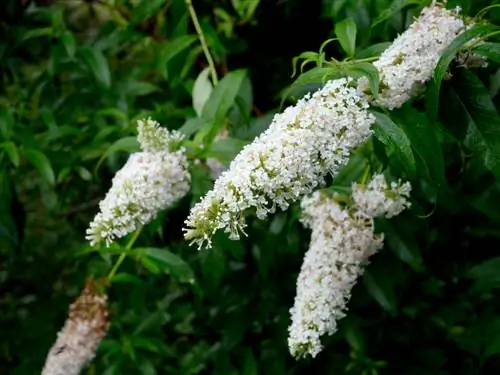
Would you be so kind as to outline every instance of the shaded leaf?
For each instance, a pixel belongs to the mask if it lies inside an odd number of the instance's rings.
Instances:
[[[178,37],[167,42],[166,43],[159,53],[159,65],[162,72],[165,78],[168,78],[167,64],[175,57],[190,47],[198,38],[194,35],[183,35]]]
[[[169,274],[180,282],[194,283],[195,279],[194,274],[187,262],[186,262],[179,256],[165,249],[153,248],[138,248],[133,250],[132,254],[135,254],[144,265],[144,259],[149,259],[148,265],[154,264],[159,271],[164,273]]]
[[[108,63],[106,58],[101,51],[95,48],[86,47],[79,50],[79,54],[80,54],[84,62],[91,71],[94,76],[96,80],[102,87],[106,88],[110,88],[111,84],[111,75]]]
[[[95,167],[95,171],[97,171],[104,160],[109,156],[114,153],[120,151],[133,152],[139,150],[139,144],[135,136],[131,136],[129,137],[125,137],[118,140],[113,143],[103,154]]]
[[[40,151],[32,149],[27,149],[24,153],[29,162],[35,167],[43,178],[51,185],[55,185],[55,175],[50,162],[48,158]]]
[[[366,270],[363,275],[363,281],[369,293],[380,305],[380,306],[393,315],[395,315],[396,310],[397,306],[397,302],[396,297],[393,290],[389,284],[384,281],[383,277],[374,277],[370,271]]]
[[[248,142],[238,139],[229,137],[216,141],[204,155],[206,157],[213,157],[225,164],[228,165],[233,159],[241,150]]]
[[[405,170],[408,176],[411,180],[415,180],[417,173],[416,168],[416,164],[412,149],[411,148],[411,144],[408,138],[401,128],[398,127],[389,117],[382,113],[373,111],[376,119],[376,123],[373,127],[375,137],[387,147],[391,151],[395,153],[401,165]]]
[[[12,142],[11,141],[7,141],[0,144],[0,147],[4,149],[10,160],[15,167],[19,167],[20,159],[19,152],[16,145]]]
[[[416,5],[422,4],[422,0],[397,0],[391,2],[390,5],[377,15],[373,21],[370,27],[374,27],[383,22],[395,14],[399,12],[404,8],[410,5],[418,4]]]
[[[473,48],[471,52],[478,54],[485,57],[489,60],[496,62],[500,62],[500,43],[484,42],[480,44]]]
[[[3,138],[6,139],[10,138],[10,134],[12,130],[14,123],[14,119],[11,109],[6,106],[1,105],[3,106],[0,106],[0,132]]]
[[[138,6],[133,9],[131,23],[136,24],[141,22],[147,20],[158,13],[162,7],[166,2],[166,0],[150,0],[146,1],[140,1]]]
[[[392,112],[393,117],[403,130],[410,141],[413,149],[422,162],[427,176],[433,184],[433,188],[437,190],[441,187],[446,187],[444,167],[444,160],[441,145],[438,139],[436,127],[431,124],[426,116],[422,113],[417,111],[409,106],[405,106],[400,110]]]
[[[64,31],[61,35],[60,39],[68,56],[68,57],[73,58],[75,54],[76,48],[76,42],[72,32],[68,31]]]
[[[474,280],[473,291],[486,291],[491,289],[500,287],[500,257],[496,257],[485,261],[470,268],[467,274],[468,277]]]
[[[497,30],[499,28],[490,24],[481,24],[473,26],[456,37],[450,45],[445,49],[440,58],[434,71],[433,79],[431,81],[428,85],[426,101],[428,109],[428,113],[431,119],[436,119],[438,110],[439,96],[441,83],[445,76],[449,65],[456,55],[465,44],[471,40],[485,35]]]
[[[466,145],[482,159],[486,167],[492,171],[498,180],[500,180],[500,117],[491,98],[487,89],[483,84],[473,73],[468,70],[463,70],[458,78],[454,80],[453,85],[457,99],[459,100],[464,110],[468,125],[467,134],[465,140]]]

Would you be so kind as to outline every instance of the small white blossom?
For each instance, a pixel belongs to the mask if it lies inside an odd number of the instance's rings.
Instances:
[[[351,294],[352,289],[363,272],[363,267],[367,264],[369,257],[381,247],[383,242],[383,237],[373,233],[373,220],[362,216],[352,216],[332,199],[315,192],[311,197],[302,199],[302,207],[305,215],[304,224],[312,228],[310,246],[305,256],[297,282],[297,292],[294,305],[290,310],[292,322],[289,328],[289,334],[288,343],[291,354],[297,358],[304,357],[308,355],[315,357],[322,349],[320,338],[323,334],[333,335],[337,330],[337,321],[344,317]]]
[[[465,30],[466,25],[457,13],[452,10],[446,10],[442,5],[433,5],[423,9],[421,14],[407,30],[395,39],[391,46],[389,46],[373,64],[378,69],[380,78],[380,99],[373,101],[378,105],[391,109],[400,107],[413,96],[419,93],[425,84],[432,76],[435,68],[443,52],[459,34]],[[366,78],[361,78],[358,82],[358,88],[362,91],[369,92],[369,86]]]
[[[99,204],[100,211],[89,225],[86,237],[93,246],[102,240],[108,245],[116,239],[124,236],[153,219],[159,211],[167,208],[188,193],[190,186],[190,176],[188,170],[188,164],[184,149],[178,147],[183,137],[180,133],[170,132],[166,129],[160,128],[157,122],[147,119],[138,122],[138,141],[144,151],[132,154],[122,169],[117,172],[112,181],[112,185],[105,197]]]
[[[340,79],[329,82],[320,90],[301,99],[296,105],[288,107],[284,112],[275,116],[269,128],[241,151],[232,162],[228,170],[224,171],[204,198],[192,208],[190,215],[186,221],[185,238],[201,246],[206,242],[210,247],[210,239],[217,230],[222,229],[229,234],[231,239],[238,239],[245,226],[243,212],[249,208],[255,208],[258,218],[263,219],[278,207],[283,210],[287,209],[288,205],[307,194],[324,181],[324,177],[329,172],[335,175],[347,162],[352,149],[364,142],[371,134],[370,127],[375,118],[367,112],[368,104],[366,100],[350,87],[351,79]]]
[[[220,176],[227,168],[225,165],[215,158],[207,158],[206,160],[206,164],[209,170],[210,177],[214,180],[217,180]]]
[[[369,217],[385,216],[386,218],[390,218],[399,215],[402,211],[411,206],[408,200],[411,190],[411,185],[409,182],[401,183],[392,182],[389,187],[383,174],[377,174],[370,180],[366,186],[354,183],[352,190],[352,195],[356,209],[361,213]]]
[[[92,360],[99,345],[106,334],[109,325],[108,321],[107,296],[94,291],[92,285],[89,281],[82,293],[70,307],[69,311],[69,315],[62,329],[58,334],[57,340],[50,350],[44,367],[42,371],[42,375],[78,375],[86,364]]]

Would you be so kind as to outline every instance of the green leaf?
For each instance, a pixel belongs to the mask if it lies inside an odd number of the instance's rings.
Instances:
[[[210,68],[205,68],[198,76],[194,84],[192,93],[193,103],[193,107],[199,117],[201,116],[204,106],[210,96],[211,92],[213,91],[213,87],[211,82],[208,78],[210,72]]]
[[[218,246],[211,246],[213,247],[204,251],[200,255],[202,268],[201,269],[203,277],[203,285],[208,289],[218,289],[221,281],[226,271],[227,264],[226,257],[226,253]],[[216,236],[220,236],[219,232]]]
[[[197,135],[197,139],[205,139],[209,145],[224,125],[225,120],[229,113],[229,110],[235,105],[236,99],[244,83],[248,78],[246,70],[237,70],[230,73],[223,78],[214,89],[205,104],[201,116],[203,119],[211,122],[211,126],[203,130]]]
[[[321,64],[323,57],[322,55],[316,52],[310,51],[306,51],[299,54],[301,55],[295,56],[292,60],[292,66],[293,68],[292,77],[294,77],[297,71],[297,64],[298,60],[302,59],[304,60],[301,65],[300,68],[300,72],[302,73],[304,68],[307,63],[312,62],[316,62],[318,66],[322,67],[321,66]]]
[[[77,166],[76,169],[81,178],[86,181],[91,181],[92,179],[92,175],[90,171],[86,168],[81,166]]]
[[[203,119],[201,118],[189,118],[179,129],[179,131],[183,133],[188,137],[189,137],[198,131],[204,128],[206,128],[210,126],[211,122]]]
[[[247,78],[247,74],[246,70],[237,70],[232,72],[231,72],[223,78],[215,88],[209,98],[202,112],[202,118],[209,120],[219,120],[225,117],[232,106],[243,82]]]
[[[68,57],[73,58],[75,54],[76,48],[76,42],[72,32],[68,31],[64,31],[61,35],[60,39],[65,49],[68,56]]]
[[[376,123],[373,127],[375,137],[387,147],[389,151],[394,152],[400,164],[405,170],[408,176],[411,180],[415,180],[417,175],[416,164],[410,142],[408,138],[401,128],[396,125],[389,117],[382,113],[373,111],[376,119]]]
[[[411,106],[406,105],[399,110],[392,111],[392,117],[403,130],[410,141],[414,151],[423,163],[427,177],[429,178],[436,190],[447,186],[445,178],[444,161],[441,145],[438,139],[436,125],[432,125],[424,114],[412,108]]]
[[[366,270],[363,275],[363,281],[366,288],[369,293],[379,304],[383,308],[387,311],[394,316],[397,308],[397,304],[396,297],[392,288],[388,283],[386,283],[383,277],[374,277],[370,271]]]
[[[251,349],[246,349],[245,352],[242,369],[242,375],[258,375],[259,373],[259,367],[254,355]]]
[[[374,44],[356,53],[355,58],[357,59],[361,59],[380,56],[383,51],[385,51],[392,43],[390,42],[383,42],[375,44]]]
[[[11,132],[14,125],[14,117],[12,113],[12,110],[6,106],[0,106],[0,133],[2,137],[2,138],[6,139],[10,138]]]
[[[166,0],[149,0],[145,1],[141,1],[138,6],[133,9],[131,23],[133,24],[137,24],[149,19],[158,13],[163,6],[166,2]]]
[[[500,330],[499,332],[498,328],[496,332],[492,332],[491,331],[490,336],[486,342],[484,349],[484,351],[482,354],[482,359],[485,360],[490,357],[497,354],[500,354]]]
[[[452,82],[456,98],[460,102],[462,112],[456,121],[466,121],[468,126],[465,141],[466,145],[469,149],[480,157],[486,167],[493,172],[498,180],[500,180],[500,117],[491,98],[488,90],[474,73],[468,70],[463,69],[457,79]]]
[[[55,175],[50,162],[48,158],[41,152],[37,150],[31,149],[27,149],[24,153],[29,162],[33,165],[44,179],[51,185],[55,185]]]
[[[433,78],[428,85],[426,101],[428,109],[428,114],[433,121],[437,118],[439,95],[441,83],[446,74],[449,65],[456,55],[462,48],[465,44],[475,38],[479,38],[497,30],[499,28],[490,24],[480,24],[473,26],[456,37],[448,47],[443,52],[438,62],[434,72]]]
[[[159,87],[151,83],[147,82],[136,81],[132,81],[127,83],[124,90],[126,94],[132,96],[132,97],[148,95],[154,92],[161,91]]]
[[[165,78],[169,78],[168,74],[167,65],[172,59],[190,47],[198,38],[194,35],[183,35],[174,39],[173,39],[166,43],[164,47],[160,50],[159,55],[159,65],[163,75]]]
[[[500,62],[500,43],[484,42],[480,44],[473,48],[471,52],[478,54],[485,57],[489,60],[496,62]]]
[[[142,280],[138,277],[134,275],[126,273],[118,273],[114,275],[112,279],[112,283],[117,284],[115,283],[133,284],[140,285],[144,285],[144,281]]]
[[[132,254],[134,254],[140,261],[144,263],[144,259],[148,259],[151,263],[155,264],[156,268],[161,272],[168,274],[180,282],[193,284],[195,280],[194,274],[187,262],[177,255],[165,249],[151,248],[138,248],[133,250]]]
[[[388,221],[388,220],[381,218],[377,221],[377,226],[384,235],[384,241],[392,252],[402,261],[408,264],[416,271],[422,271],[423,263],[422,257],[413,231],[414,226],[408,227],[409,221],[401,221],[397,219]]]
[[[45,28],[31,29],[25,32],[22,36],[22,41],[25,41],[34,38],[43,37],[41,36],[52,37],[53,35],[53,31],[52,27],[47,27]]]
[[[111,75],[107,60],[101,51],[95,48],[86,47],[79,50],[79,54],[80,54],[84,62],[91,71],[94,76],[96,80],[102,87],[106,88],[110,88],[111,84]]]
[[[377,15],[377,16],[373,21],[371,25],[372,28],[383,22],[409,5],[415,4],[419,5],[423,2],[420,0],[397,0],[391,2],[390,5]]]
[[[203,154],[204,157],[213,157],[225,164],[228,165],[233,159],[241,150],[248,142],[239,139],[233,138],[228,137],[215,142],[206,153]]]
[[[491,289],[500,287],[500,257],[497,257],[490,259],[483,262],[470,268],[467,274],[468,277],[474,280],[472,291],[487,291]]]
[[[356,39],[356,35],[357,31],[356,24],[353,19],[349,18],[336,24],[334,30],[337,37],[342,47],[348,56],[350,57],[354,56],[355,50]]]
[[[19,167],[20,159],[19,152],[16,145],[12,142],[11,141],[7,141],[0,144],[0,147],[4,149],[10,160],[15,167]]]
[[[317,83],[323,84],[327,81],[345,77],[352,77],[357,78],[362,77],[366,77],[370,84],[370,88],[374,96],[377,97],[379,90],[379,77],[377,69],[370,63],[363,62],[361,63],[343,63],[326,67],[317,67],[310,70],[305,73],[301,74],[285,92],[283,99],[284,100],[299,89],[312,83],[319,84]]]
[[[104,153],[101,157],[96,166],[94,171],[97,171],[104,160],[110,155],[114,153],[119,151],[134,152],[139,150],[139,145],[136,136],[131,136],[129,137],[125,137],[118,140],[111,145]]]

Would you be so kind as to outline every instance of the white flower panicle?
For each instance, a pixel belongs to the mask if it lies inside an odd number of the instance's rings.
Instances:
[[[42,375],[78,375],[86,364],[92,360],[99,345],[106,334],[109,326],[108,319],[107,296],[96,292],[91,280],[86,286],[82,293],[70,307],[69,311],[69,315],[62,329],[58,334],[57,340],[50,350],[44,367],[42,371]]]
[[[352,217],[332,199],[315,192],[312,197],[303,199],[302,207],[308,217],[304,223],[312,228],[311,239],[309,249],[306,253],[297,282],[297,292],[294,305],[290,310],[292,322],[289,328],[289,334],[288,343],[290,352],[294,357],[299,358],[309,355],[315,357],[322,349],[320,337],[325,334],[331,335],[337,331],[337,321],[345,316],[346,306],[350,298],[351,291],[369,258],[373,254],[382,246],[383,237],[374,235],[372,220],[361,216]]]
[[[465,30],[466,26],[464,22],[460,17],[457,10],[447,10],[442,5],[434,4],[423,9],[422,13],[408,29],[395,39],[393,43],[383,52],[378,60],[373,63],[379,72],[380,84],[379,100],[374,100],[375,104],[391,109],[400,107],[413,96],[419,92],[427,81],[431,79],[435,68],[443,52],[459,34]],[[369,85],[366,78],[361,78],[358,82],[358,89],[365,92],[369,92]]]
[[[187,159],[184,150],[171,151],[167,148],[172,146],[172,142],[179,142],[181,138],[178,134],[169,134],[167,130],[152,126],[148,128],[154,122],[146,121],[139,124],[140,143],[143,148],[150,151],[137,152],[131,155],[125,165],[117,172],[112,181],[112,185],[105,197],[99,204],[100,211],[89,225],[86,238],[90,241],[92,246],[103,240],[109,246],[115,239],[120,238],[152,220],[160,210],[166,209],[188,192],[190,187],[190,178]],[[162,140],[162,145],[155,143],[155,132]]]
[[[352,195],[355,207],[362,214],[368,217],[384,216],[390,218],[398,215],[404,210],[410,206],[409,198],[411,190],[411,184],[408,182],[401,184],[401,182],[391,182],[390,187],[383,174],[377,174],[368,182],[366,186],[354,183],[352,189]]]
[[[149,118],[142,120],[138,120],[138,134],[137,139],[142,150],[146,152],[157,152],[174,151],[178,149],[183,139],[183,134],[177,131],[169,131],[168,129],[161,127],[159,123]]]
[[[352,289],[361,275],[371,256],[383,246],[383,234],[375,235],[373,218],[382,215],[389,217],[396,215],[410,205],[407,201],[411,187],[409,183],[392,183],[389,189],[383,175],[376,175],[367,185],[365,189],[355,185],[353,195],[354,206],[342,208],[333,198],[325,196],[318,191],[303,199],[301,203],[303,211],[301,221],[307,227],[312,229],[310,245],[306,253],[297,282],[297,293],[294,305],[290,310],[292,323],[289,328],[288,348],[294,357],[298,358],[310,355],[314,358],[322,349],[321,336],[325,334],[332,335],[337,331],[337,321],[345,316]]]
[[[324,177],[329,172],[335,175],[341,167],[345,165],[353,148],[364,142],[371,134],[370,127],[375,118],[367,112],[368,102],[356,92],[355,88],[350,87],[352,79],[340,79],[329,82],[320,90],[299,100],[297,104],[289,107],[282,113],[275,116],[269,128],[241,151],[232,162],[228,170],[224,171],[204,198],[192,208],[190,215],[186,221],[185,238],[197,244],[201,248],[206,242],[209,247],[211,237],[217,230],[222,229],[229,234],[231,239],[238,239],[245,226],[243,212],[249,208],[255,208],[258,218],[263,219],[278,207],[284,211],[289,204],[307,194],[324,181]]]

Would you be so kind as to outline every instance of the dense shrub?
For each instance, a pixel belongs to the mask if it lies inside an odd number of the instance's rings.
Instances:
[[[106,278],[129,242],[127,255],[108,286],[110,329],[85,374],[406,374],[497,374],[500,370],[500,303],[495,293],[500,285],[500,117],[498,113],[500,80],[500,45],[496,41],[500,11],[495,5],[485,11],[477,24],[447,48],[426,88],[404,105],[392,111],[374,106],[374,137],[353,151],[349,163],[327,182],[327,190],[348,196],[353,182],[366,182],[366,176],[384,172],[393,182],[400,178],[412,183],[411,208],[393,219],[375,219],[375,229],[385,234],[385,246],[374,258],[353,290],[348,312],[334,335],[323,337],[324,350],[315,358],[296,360],[289,354],[287,339],[298,274],[312,234],[300,222],[301,209],[298,200],[261,221],[252,210],[246,213],[246,236],[235,242],[220,230],[213,236],[211,249],[198,250],[184,239],[183,227],[191,209],[213,186],[210,165],[216,160],[226,167],[243,148],[269,127],[274,114],[295,103],[305,93],[322,87],[325,80],[347,75],[366,80],[366,87],[385,89],[371,62],[404,30],[430,1],[395,1],[207,0],[193,3],[219,78],[216,87],[185,0],[5,0],[0,7],[0,374],[22,375],[40,373],[49,350],[88,277]],[[112,177],[139,148],[136,138],[137,120],[149,117],[183,134],[191,179],[190,192],[129,238],[92,247],[84,236],[111,184]],[[449,1],[445,8],[462,7],[461,14],[472,17],[494,1]],[[482,67],[481,55],[489,64]]]

